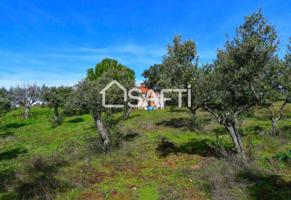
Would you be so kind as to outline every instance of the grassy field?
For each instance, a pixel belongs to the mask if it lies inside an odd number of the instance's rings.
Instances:
[[[15,110],[0,118],[0,199],[143,199],[147,200],[156,199],[279,199],[291,199],[291,108],[289,105],[284,119],[278,122],[281,134],[275,138],[268,135],[271,125],[264,110],[256,108],[251,116],[243,116],[241,132],[246,150],[250,160],[247,166],[240,165],[232,154],[232,145],[228,133],[208,115],[202,112],[198,112],[199,124],[199,129],[194,131],[191,125],[190,113],[185,110],[161,110],[150,112],[139,110],[133,112],[128,120],[118,122],[118,126],[123,134],[122,143],[120,148],[107,153],[99,153],[94,151],[96,135],[92,119],[87,115],[66,118],[63,124],[56,128],[52,128],[49,120],[52,114],[49,109],[36,107],[32,109],[31,118],[27,120],[23,119],[21,110]]]

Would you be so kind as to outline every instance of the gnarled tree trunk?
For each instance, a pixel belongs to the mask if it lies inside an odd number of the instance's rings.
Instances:
[[[102,120],[101,119],[101,115],[100,113],[96,113],[93,117],[96,125],[97,131],[99,134],[102,140],[105,147],[108,145],[109,141],[109,135],[107,130]]]
[[[244,159],[246,159],[242,142],[241,137],[238,132],[237,127],[236,128],[235,124],[226,124],[224,125],[225,127],[229,132],[233,142],[236,150],[239,155],[240,156]]]

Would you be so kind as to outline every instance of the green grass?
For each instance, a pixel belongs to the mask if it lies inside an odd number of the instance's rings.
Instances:
[[[218,148],[223,147],[231,151],[232,147],[231,140],[227,132],[206,113],[199,111],[198,116],[201,126],[199,131],[193,131],[189,125],[190,119],[190,113],[183,109],[172,112],[168,110],[161,110],[150,112],[139,110],[134,111],[129,120],[120,122],[119,126],[124,135],[124,140],[120,149],[107,153],[94,153],[88,149],[88,138],[97,135],[90,115],[85,115],[66,118],[63,124],[55,128],[51,127],[49,120],[52,114],[48,108],[33,107],[30,118],[26,120],[22,118],[20,109],[8,113],[0,118],[0,199],[13,199],[18,197],[24,187],[39,184],[39,177],[46,177],[48,186],[44,187],[50,191],[45,191],[59,199],[209,199],[216,194],[211,183],[229,176],[224,168],[230,166],[217,153]],[[252,158],[252,165],[263,174],[252,180],[253,174],[245,173],[243,177],[229,181],[228,187],[221,183],[221,187],[228,188],[230,194],[240,199],[260,199],[258,192],[270,194],[262,188],[250,187],[254,185],[263,186],[268,185],[271,192],[281,194],[280,198],[290,194],[285,191],[278,191],[280,186],[287,187],[291,180],[291,163],[276,159],[291,149],[291,110],[290,106],[286,109],[287,117],[277,123],[281,131],[281,135],[275,138],[267,135],[272,125],[267,118],[267,113],[256,107],[254,117],[244,117],[241,128],[244,144]],[[38,155],[42,157],[47,168],[36,169],[36,173],[28,173],[34,160]],[[269,176],[276,176],[281,185],[271,185]],[[54,165],[59,156],[63,160],[63,164]],[[211,170],[211,166],[215,166],[223,172]],[[50,189],[51,181],[59,187]],[[264,182],[253,182],[260,180]],[[218,176],[219,172],[223,177]]]

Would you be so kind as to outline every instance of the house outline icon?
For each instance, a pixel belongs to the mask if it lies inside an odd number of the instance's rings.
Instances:
[[[102,105],[106,108],[123,108],[124,106],[125,105],[116,104],[118,105],[114,104],[106,104],[106,90],[107,90],[114,85],[116,85],[123,91],[124,95],[124,102],[128,101],[127,100],[127,91],[125,87],[121,85],[118,81],[114,80],[112,81],[106,85],[106,87],[101,90],[100,94],[102,94]]]

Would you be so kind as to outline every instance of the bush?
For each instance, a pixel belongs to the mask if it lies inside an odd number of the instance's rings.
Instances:
[[[52,128],[56,128],[57,126],[61,125],[64,120],[64,117],[61,115],[57,116],[53,116],[50,121],[51,125]]]
[[[35,156],[28,162],[23,172],[18,175],[18,185],[16,189],[18,199],[43,199],[48,200],[55,199],[55,195],[57,191],[63,191],[67,186],[67,185],[58,180],[55,176],[56,176],[59,170],[59,167],[61,167],[66,163],[61,157],[57,156],[51,156],[50,158],[46,158],[41,156]]]
[[[211,196],[211,199],[224,200],[228,200],[235,199],[233,191],[239,189],[239,190],[243,189],[243,186],[238,183],[237,184],[236,178],[238,173],[245,169],[241,162],[234,156],[226,160],[222,159],[215,162],[210,165],[204,169],[200,176],[202,180],[207,180],[208,183],[206,188],[207,192],[209,192]]]
[[[291,165],[291,150],[290,150],[286,152],[280,152],[278,153],[274,156],[276,160],[280,161],[278,162],[290,163]]]

